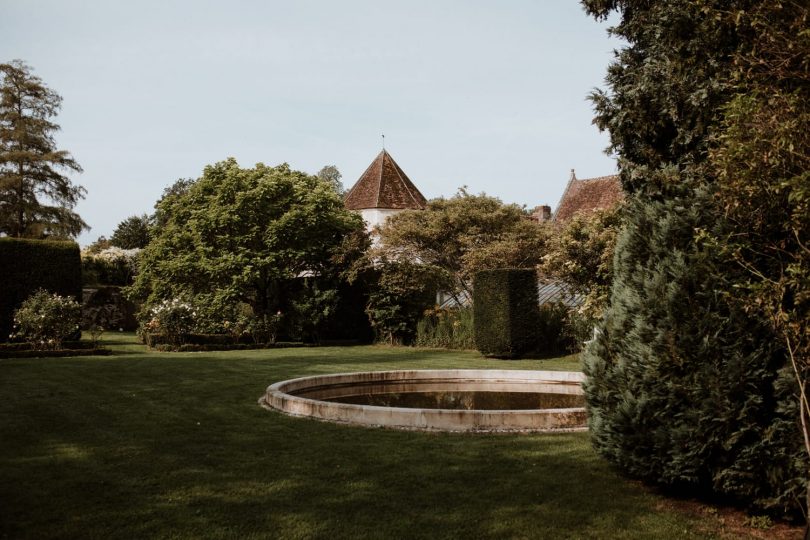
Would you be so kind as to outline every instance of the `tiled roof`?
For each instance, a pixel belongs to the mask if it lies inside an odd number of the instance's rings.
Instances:
[[[573,170],[569,182],[553,217],[555,222],[563,222],[568,220],[578,213],[610,208],[623,199],[624,195],[618,175],[605,176],[587,179],[577,179]]]
[[[424,209],[427,201],[386,150],[382,150],[346,195],[344,202],[347,209],[356,210],[374,208],[397,209]]]

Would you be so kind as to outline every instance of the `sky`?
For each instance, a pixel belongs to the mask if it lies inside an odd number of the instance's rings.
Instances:
[[[383,133],[387,150],[426,197],[452,196],[460,186],[530,208],[545,203],[555,208],[573,168],[579,178],[613,174],[616,160],[604,153],[609,138],[592,125],[593,111],[586,97],[595,88],[603,88],[606,69],[621,42],[606,35],[609,23],[593,21],[575,0],[448,0],[236,1],[0,0],[0,61],[23,59],[50,88],[64,97],[55,141],[60,149],[68,150],[85,170],[69,177],[88,191],[75,209],[92,228],[78,238],[82,246],[111,233],[127,216],[151,213],[164,188],[179,178],[198,178],[206,165],[234,156],[242,166],[289,164],[293,168],[314,174],[324,165],[337,165],[348,189],[381,150]]]

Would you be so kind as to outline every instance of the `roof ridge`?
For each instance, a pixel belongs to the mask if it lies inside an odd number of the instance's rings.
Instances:
[[[618,178],[620,174],[616,173],[618,174],[608,175],[602,176],[589,178],[577,179],[576,180],[580,182],[586,182],[598,180],[602,180]]]

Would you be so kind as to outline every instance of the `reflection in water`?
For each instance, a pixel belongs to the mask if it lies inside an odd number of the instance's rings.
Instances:
[[[362,394],[325,398],[324,401],[338,402],[352,404],[393,407],[468,410],[520,410],[584,407],[584,396],[572,394],[517,392],[455,391],[453,392],[414,392]]]

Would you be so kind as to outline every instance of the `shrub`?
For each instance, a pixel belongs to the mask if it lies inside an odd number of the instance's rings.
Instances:
[[[63,340],[74,334],[78,330],[81,319],[81,306],[74,300],[40,289],[24,301],[20,308],[15,311],[14,318],[15,332],[14,337],[22,339],[32,344],[32,348],[44,350],[55,350],[61,348]]]
[[[518,357],[533,350],[537,344],[536,334],[539,323],[539,315],[537,293],[537,278],[534,270],[524,269],[499,269],[482,271],[475,275],[474,284],[474,329],[475,343],[480,352],[486,356],[505,358]]]
[[[410,344],[416,335],[417,324],[425,309],[434,304],[437,287],[437,281],[431,268],[408,261],[382,262],[377,270],[379,278],[371,288],[366,309],[371,325],[375,332],[377,341],[393,344]]]
[[[570,351],[576,347],[568,327],[569,318],[572,310],[562,303],[548,303],[539,307],[536,352],[542,356],[550,356]]]
[[[415,344],[419,346],[455,349],[471,349],[475,348],[473,328],[473,308],[447,309],[436,307],[425,311],[424,315],[417,324],[417,330]]]
[[[81,263],[78,245],[73,242],[8,238],[0,238],[0,316],[0,341],[6,341],[12,329],[14,311],[19,308],[23,301],[40,288],[79,300],[81,296]]]
[[[190,302],[177,298],[165,300],[147,310],[148,320],[144,326],[147,332],[160,334],[165,336],[169,343],[176,345],[182,344],[186,335],[191,333],[194,329],[196,312]]]
[[[109,247],[96,252],[90,249],[83,250],[81,254],[83,281],[85,285],[110,285],[125,286],[131,284],[138,271],[139,265],[139,257],[141,249],[137,248],[129,249],[124,249],[117,247]]]

